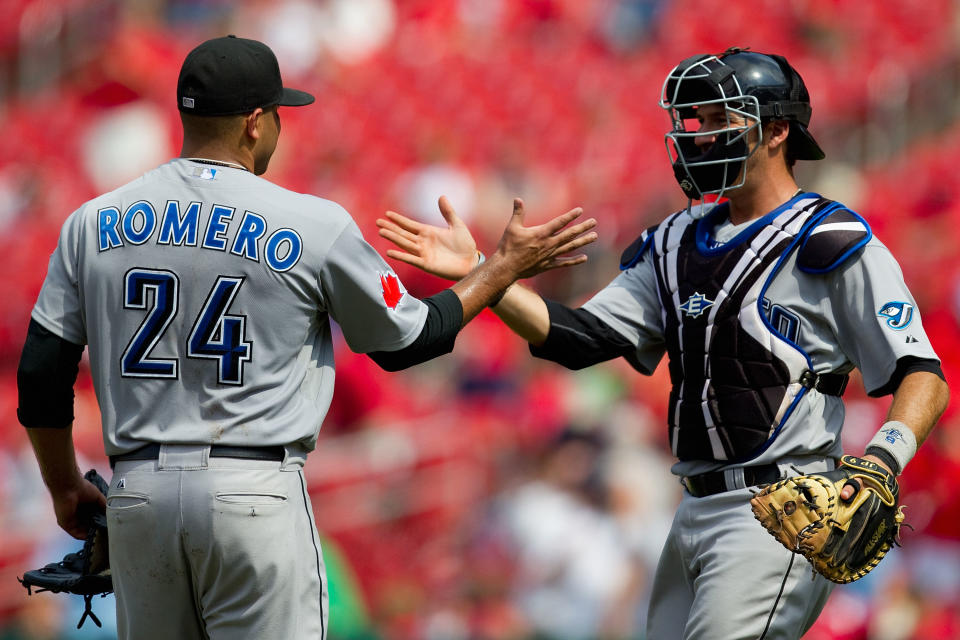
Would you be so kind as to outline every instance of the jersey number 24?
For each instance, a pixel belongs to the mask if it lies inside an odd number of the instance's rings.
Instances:
[[[179,359],[151,357],[151,353],[178,313],[180,285],[178,275],[169,271],[137,268],[126,272],[124,284],[124,309],[146,310],[146,315],[121,357],[121,375],[125,377],[156,378],[178,378]],[[228,314],[228,310],[244,281],[243,277],[219,276],[208,294],[199,314],[194,321],[186,343],[186,357],[217,360],[218,368],[218,380],[219,384],[238,385],[243,384],[243,364],[251,359],[252,343],[245,340],[246,316]]]

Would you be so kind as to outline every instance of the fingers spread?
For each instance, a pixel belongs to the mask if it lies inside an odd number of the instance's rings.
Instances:
[[[596,226],[596,221],[592,219],[571,227],[560,230],[553,235],[554,246],[561,247],[568,244],[576,239],[582,241],[571,248],[574,248],[588,244],[596,240],[598,236],[596,232],[588,231]],[[557,251],[557,253],[561,253],[572,250],[568,248]]]
[[[419,255],[420,250],[415,238],[411,239],[404,235],[402,231],[398,232],[391,229],[381,227],[377,234],[393,243],[402,249],[408,252]]]
[[[551,269],[556,268],[564,268],[574,266],[585,262],[589,259],[586,255],[580,254],[581,255],[567,257],[555,258],[550,267]]]
[[[598,236],[595,232],[591,232],[574,238],[560,245],[555,252],[556,255],[565,254],[592,243],[597,240]]]
[[[560,215],[545,223],[540,227],[548,233],[553,234],[563,228],[583,213],[583,209],[579,207]]]
[[[419,268],[423,267],[424,263],[423,259],[418,256],[412,254],[399,251],[390,248],[387,252],[387,256],[391,258],[411,265]]]
[[[595,219],[592,218],[572,226],[560,229],[553,234],[559,237],[567,237],[567,238],[580,235],[596,227],[597,223]]]
[[[419,235],[406,230],[398,225],[386,220],[378,219],[376,224],[381,231],[385,230],[396,234],[403,237],[411,242],[417,242]]]
[[[387,210],[385,213],[386,218],[405,230],[414,233],[419,233],[424,225],[417,221],[396,212]]]

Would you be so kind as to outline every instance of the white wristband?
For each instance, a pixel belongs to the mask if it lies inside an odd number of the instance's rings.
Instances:
[[[486,257],[485,256],[481,251],[477,250],[477,254],[478,258],[477,263],[475,266],[478,266],[482,264],[486,261]]]
[[[870,448],[877,448],[889,454],[897,463],[900,469],[894,469],[895,474],[901,472],[916,453],[918,447],[914,432],[902,422],[896,421],[888,421],[882,425],[880,429],[866,446],[865,452],[870,453]]]

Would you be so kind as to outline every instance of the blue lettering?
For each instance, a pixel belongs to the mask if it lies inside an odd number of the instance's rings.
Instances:
[[[796,343],[799,337],[801,322],[799,316],[778,304],[772,304],[765,297],[762,302],[763,308],[774,331],[791,342]]]
[[[268,238],[265,249],[265,259],[270,268],[276,271],[281,272],[291,269],[300,259],[302,252],[302,241],[300,237],[294,230],[284,228],[276,231]],[[285,249],[281,256],[281,247]]]
[[[197,246],[203,202],[192,201],[184,208],[178,200],[167,200],[161,216],[150,202],[139,201],[131,205],[121,214],[119,207],[105,207],[98,210],[99,251],[103,251],[124,246],[126,242],[136,245],[143,244],[156,234],[157,245]],[[226,251],[229,245],[230,254],[259,263],[262,254],[267,266],[273,271],[284,272],[293,268],[301,259],[303,252],[303,240],[296,230],[281,228],[268,235],[268,223],[265,217],[251,211],[244,211],[231,242],[228,235],[236,209],[225,205],[213,205],[204,232],[201,248]]]
[[[171,244],[180,246],[184,245],[193,246],[197,244],[199,214],[201,206],[201,202],[191,202],[182,217],[180,213],[180,206],[177,201],[171,200],[167,204],[161,223],[157,243],[166,245]]]
[[[117,231],[117,225],[120,219],[120,214],[118,209],[114,207],[109,207],[98,210],[98,217],[99,239],[99,250],[104,251],[112,248],[124,246]]]
[[[225,234],[227,230],[227,224],[232,217],[235,209],[219,205],[215,205],[211,212],[203,244],[203,248],[214,249],[222,251],[226,249],[226,239]]]
[[[242,220],[230,253],[256,261],[259,261],[257,242],[266,233],[267,225],[264,218],[254,213],[246,211]]]
[[[130,206],[124,214],[122,222],[122,230],[126,239],[132,243],[138,245],[143,244],[153,233],[156,227],[156,214],[151,204],[144,201],[140,201]]]

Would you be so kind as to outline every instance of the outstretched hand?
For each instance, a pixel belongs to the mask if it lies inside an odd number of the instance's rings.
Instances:
[[[379,235],[395,244],[399,249],[388,249],[387,255],[437,276],[451,280],[460,280],[476,267],[478,260],[476,243],[470,231],[459,217],[446,197],[440,197],[439,209],[447,224],[445,228],[419,222],[394,211],[387,211],[384,218],[376,219]],[[582,214],[582,209],[576,208],[541,225],[528,227],[523,227],[524,213],[523,202],[518,197],[514,202],[513,214],[496,250],[515,261],[519,278],[526,278],[550,269],[573,266],[586,261],[586,255],[563,256],[596,240],[596,233],[586,233],[596,226],[596,221],[591,219],[573,226],[567,226]]]
[[[515,273],[517,279],[527,278],[551,269],[574,266],[588,260],[585,254],[565,255],[597,240],[597,234],[591,231],[596,225],[596,220],[592,219],[570,226],[569,225],[582,214],[582,209],[578,207],[552,219],[541,225],[526,227],[523,224],[525,214],[522,200],[516,197],[513,204],[513,214],[498,245],[497,254],[506,259]]]
[[[437,276],[451,280],[460,280],[477,265],[478,259],[476,244],[468,228],[458,216],[447,198],[443,196],[439,200],[439,209],[448,226],[444,228],[419,222],[393,211],[386,211],[385,218],[377,218],[378,234],[394,244],[402,250],[388,249],[387,255]]]

